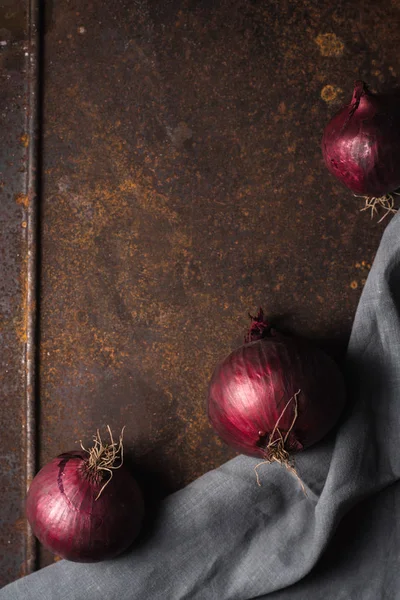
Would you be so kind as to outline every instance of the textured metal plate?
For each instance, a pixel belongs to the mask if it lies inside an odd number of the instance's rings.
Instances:
[[[91,438],[95,430],[109,424],[116,431],[126,424],[126,446],[131,463],[138,469],[149,492],[157,497],[180,487],[233,455],[210,431],[204,409],[207,383],[215,362],[242,340],[248,314],[262,305],[267,312],[283,315],[286,328],[316,338],[339,357],[345,348],[357,302],[384,227],[358,211],[361,203],[332,179],[323,166],[319,145],[324,125],[341,103],[350,97],[354,78],[361,77],[380,90],[394,86],[400,69],[399,2],[382,5],[376,0],[346,2],[218,0],[212,2],[73,0],[46,5],[42,243],[40,379],[40,463]],[[40,565],[54,559],[42,552]]]
[[[215,362],[240,341],[247,323],[247,313],[262,304],[267,312],[284,314],[287,328],[321,339],[339,353],[344,350],[358,299],[384,225],[359,212],[360,204],[324,170],[319,145],[323,127],[335,110],[350,97],[354,78],[362,76],[374,87],[391,86],[399,71],[399,5],[381,7],[377,1],[332,2],[253,2],[246,0],[205,2],[113,1],[71,0],[68,4],[54,3],[46,39],[45,168],[43,220],[43,298],[41,328],[41,463],[108,424],[116,431],[126,424],[126,444],[133,463],[150,476],[154,489],[175,490],[233,455],[210,431],[204,409],[207,383]]]
[[[0,0],[0,129],[1,133],[0,156],[0,425],[0,586],[33,570],[35,561],[35,543],[28,529],[24,515],[25,492],[35,468],[35,332],[36,292],[36,225],[37,203],[36,197],[37,97],[37,36],[38,8],[35,2]]]

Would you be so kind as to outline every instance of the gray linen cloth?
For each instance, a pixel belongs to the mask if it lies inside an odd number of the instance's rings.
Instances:
[[[347,356],[347,373],[349,389],[349,406],[335,435],[296,457],[296,466],[308,492],[305,496],[295,477],[278,465],[262,466],[260,473],[262,487],[257,487],[254,471],[256,460],[239,456],[164,500],[153,534],[137,548],[119,559],[97,564],[79,564],[62,561],[7,586],[0,591],[0,600],[234,600],[267,599],[276,600],[393,600],[400,598],[400,396],[400,213],[386,229],[357,310]]]

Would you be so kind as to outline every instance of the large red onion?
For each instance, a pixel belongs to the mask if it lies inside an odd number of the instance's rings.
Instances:
[[[239,452],[252,456],[262,457],[268,461],[276,460],[288,464],[290,453],[302,450],[321,440],[337,422],[345,403],[345,391],[344,382],[338,367],[324,352],[302,339],[286,336],[270,328],[261,310],[252,325],[245,344],[235,350],[216,367],[209,386],[208,403],[208,414],[211,425],[223,440]]]
[[[115,444],[103,445],[99,435],[95,440],[95,446],[89,451],[73,451],[62,454],[45,465],[34,478],[27,495],[26,508],[27,517],[34,533],[46,548],[63,558],[78,562],[96,562],[117,556],[130,546],[139,533],[144,511],[142,495],[136,481],[118,458],[118,451],[122,446],[122,438],[119,447]]]
[[[352,191],[359,195],[373,197],[384,196],[400,187],[400,101],[394,95],[372,94],[363,81],[356,81],[351,102],[343,107],[331,120],[325,128],[322,140],[322,152],[325,163],[330,172]]]

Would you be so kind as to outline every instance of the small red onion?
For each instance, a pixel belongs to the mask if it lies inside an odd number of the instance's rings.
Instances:
[[[26,504],[26,514],[34,534],[47,549],[63,558],[78,562],[96,562],[115,557],[128,548],[138,535],[144,512],[144,506],[141,492],[135,480],[130,473],[122,464],[122,436],[119,445],[114,443],[111,435],[111,444],[103,446],[99,434],[95,438],[95,445],[91,450],[73,451],[62,454],[45,465],[34,478],[28,492]]]
[[[252,456],[259,456],[269,461],[276,460],[287,465],[291,453],[302,450],[320,441],[336,424],[345,404],[345,391],[344,382],[338,367],[324,352],[302,339],[286,336],[270,328],[261,310],[253,322],[245,344],[235,350],[216,367],[209,386],[208,401],[208,414],[211,425],[224,441],[239,452]]]
[[[343,107],[331,120],[325,128],[322,140],[322,151],[325,164],[331,173],[352,191],[359,195],[371,197],[384,196],[400,187],[400,104],[394,95],[371,94],[364,82],[356,81],[351,102]]]

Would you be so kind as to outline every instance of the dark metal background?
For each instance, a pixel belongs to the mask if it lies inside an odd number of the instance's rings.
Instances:
[[[395,86],[400,72],[400,2],[381,4],[375,0],[330,3],[316,0],[271,2],[243,0],[187,1],[65,1],[46,4],[42,226],[40,385],[40,465],[60,452],[75,447],[81,437],[87,442],[96,429],[110,424],[116,432],[126,424],[126,449],[146,486],[158,496],[179,488],[233,455],[215,438],[206,421],[204,404],[208,379],[217,360],[241,341],[249,312],[262,305],[267,312],[283,315],[286,328],[316,338],[339,358],[344,351],[358,299],[384,227],[358,211],[362,203],[334,181],[323,166],[319,147],[323,126],[342,102],[351,98],[353,79],[361,77],[377,90]],[[42,552],[41,565],[54,559]],[[19,345],[11,363],[19,364]],[[11,204],[16,216],[22,209]]]

